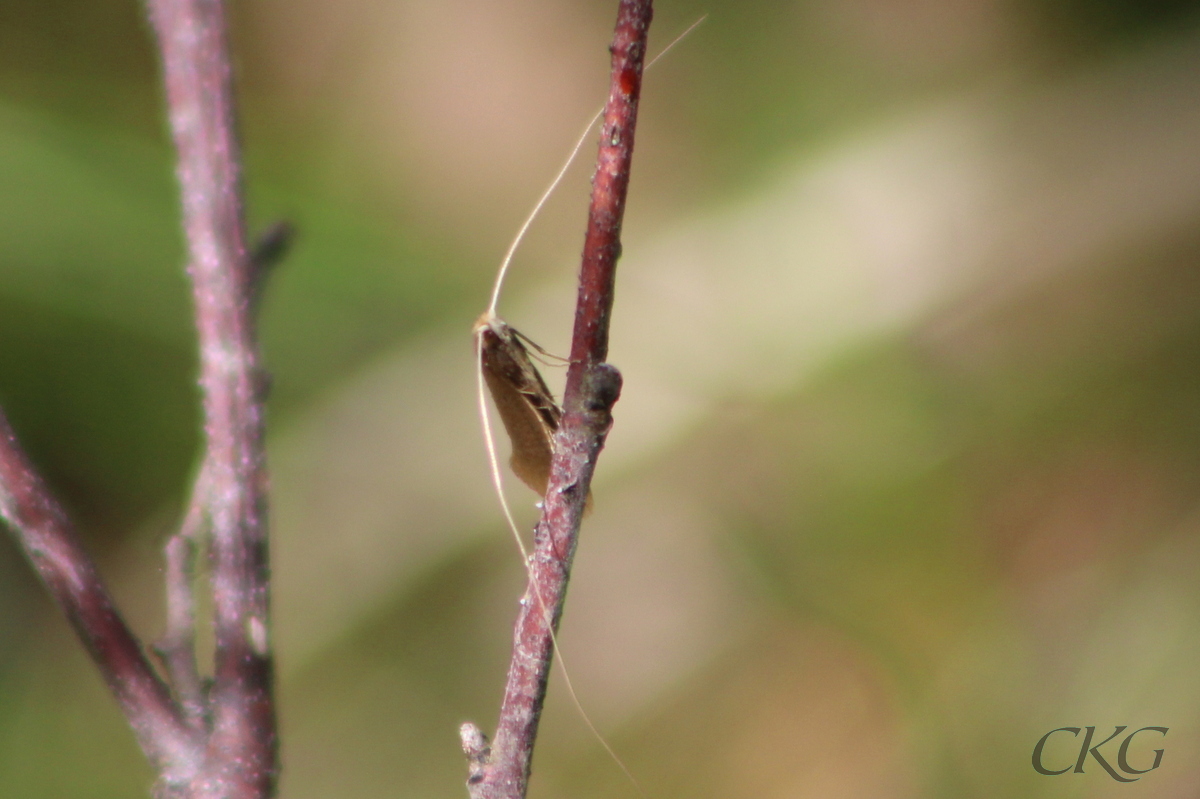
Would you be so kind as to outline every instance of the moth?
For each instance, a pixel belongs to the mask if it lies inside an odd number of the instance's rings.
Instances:
[[[541,350],[527,338],[491,312],[485,312],[475,323],[474,332],[477,339],[483,378],[511,442],[512,450],[510,465],[515,475],[539,495],[544,496],[549,482],[554,436],[561,422],[562,412],[530,356],[526,343]]]
[[[514,255],[525,234],[563,178],[592,129],[603,113],[603,106],[591,119],[572,149],[566,161],[526,218],[504,256],[497,273],[488,309],[475,321],[474,330],[479,358],[479,368],[512,443],[511,468],[518,478],[541,496],[545,496],[549,480],[554,436],[561,422],[562,412],[531,359],[526,343],[545,354],[536,344],[503,321],[495,313],[503,284]],[[648,70],[707,18],[704,14],[645,66]],[[480,395],[480,411],[490,456],[494,466],[495,456],[481,390]],[[505,513],[509,516],[498,473],[492,475]],[[584,507],[585,513],[592,507],[590,491]]]

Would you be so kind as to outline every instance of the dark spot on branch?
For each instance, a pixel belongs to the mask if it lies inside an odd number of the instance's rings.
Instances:
[[[617,368],[607,363],[600,363],[591,366],[585,378],[584,392],[585,396],[585,406],[589,412],[601,414],[608,414],[619,398],[623,384],[623,377]]]
[[[252,312],[256,313],[259,307],[267,277],[288,253],[295,239],[296,229],[291,223],[285,220],[280,220],[269,226],[259,237],[249,253],[248,267],[250,271],[249,280],[250,297]],[[266,398],[264,392],[261,397]]]
[[[278,264],[287,253],[294,241],[296,233],[295,227],[289,222],[284,219],[273,223],[260,235],[253,248],[250,257],[255,269],[261,272],[269,269]]]

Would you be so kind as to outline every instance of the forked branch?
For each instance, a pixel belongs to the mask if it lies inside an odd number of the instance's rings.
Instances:
[[[170,691],[154,671],[139,642],[122,619],[93,562],[78,542],[68,518],[20,447],[6,417],[0,411],[0,516],[79,636],[133,728],[143,751],[167,782],[186,783],[200,771],[200,737],[189,728]]]
[[[178,171],[199,342],[206,439],[205,459],[200,472],[203,485],[194,495],[207,522],[216,650],[210,702],[211,726],[208,748],[216,796],[257,799],[273,794],[277,770],[277,748],[269,626],[269,579],[267,556],[263,393],[253,314],[260,276],[248,252],[242,201],[240,150],[235,134],[231,70],[222,0],[149,0],[149,10],[161,52],[170,124],[178,156]]]
[[[222,0],[147,0],[160,47],[171,128],[178,153],[178,171],[199,342],[206,440],[205,453],[184,526],[167,546],[168,632],[159,646],[171,687],[158,676],[139,642],[121,619],[93,564],[74,537],[68,519],[18,445],[7,420],[0,413],[0,514],[87,648],[134,729],[143,750],[159,772],[158,796],[173,799],[266,799],[274,794],[277,766],[269,623],[262,382],[255,334],[254,313],[265,262],[277,255],[287,231],[269,240],[259,259],[248,256],[242,208],[239,147],[235,138],[231,72]],[[207,535],[216,646],[211,690],[203,690],[194,657],[193,562],[201,532]]]

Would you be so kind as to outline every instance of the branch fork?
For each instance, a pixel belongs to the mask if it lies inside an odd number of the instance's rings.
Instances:
[[[182,529],[166,543],[167,631],[156,648],[164,670],[160,675],[118,612],[92,561],[78,542],[68,518],[21,449],[6,418],[0,412],[0,515],[75,629],[133,727],[140,746],[159,774],[156,795],[167,799],[265,799],[274,795],[278,766],[269,624],[269,588],[267,562],[263,381],[256,339],[254,313],[266,262],[280,253],[279,233],[264,243],[260,260],[248,255],[242,201],[240,153],[234,129],[231,62],[222,0],[146,0],[160,49],[170,125],[178,156],[178,174],[199,343],[206,446]],[[194,565],[201,547],[208,555],[216,643],[212,679],[202,679],[195,659]]]

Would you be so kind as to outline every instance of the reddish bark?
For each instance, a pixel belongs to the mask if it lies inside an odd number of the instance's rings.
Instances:
[[[647,33],[652,15],[651,0],[621,0],[612,47],[611,89],[603,120],[579,282],[575,322],[561,424],[556,435],[550,482],[537,528],[529,582],[516,623],[513,654],[495,740],[486,754],[472,726],[463,741],[473,763],[468,786],[473,799],[520,799],[525,796],[554,647],[553,634],[562,611],[581,520],[596,461],[612,422],[610,412],[620,393],[621,379],[616,369],[605,363],[621,228],[630,171]]]

